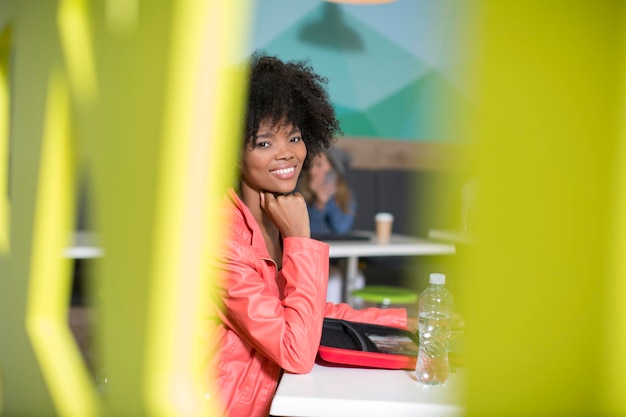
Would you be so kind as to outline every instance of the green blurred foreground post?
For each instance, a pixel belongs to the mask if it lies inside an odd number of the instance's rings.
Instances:
[[[476,1],[473,38],[468,47],[476,46],[474,74],[478,105],[473,117],[475,148],[473,159],[480,181],[476,230],[477,243],[467,266],[471,272],[463,290],[467,311],[468,416],[626,415],[626,346],[625,259],[626,231],[624,216],[626,206],[625,99],[626,4],[612,1]]]
[[[215,251],[220,230],[208,207],[233,179],[239,131],[245,74],[230,67],[241,57],[248,26],[248,0],[228,2],[101,0],[70,0],[31,2],[13,0],[0,2],[0,336],[0,415],[172,415],[215,415],[218,404],[206,392],[205,382],[210,379],[203,334],[202,312],[211,305],[207,294],[214,277],[205,275],[206,254]],[[69,331],[67,320],[71,282],[71,264],[61,253],[73,241],[77,183],[88,183],[92,224],[105,253],[89,275],[90,301],[98,314],[92,348],[97,372],[105,372],[109,382],[100,393]]]

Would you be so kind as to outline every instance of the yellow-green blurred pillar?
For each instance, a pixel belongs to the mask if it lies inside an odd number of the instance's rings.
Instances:
[[[214,398],[206,399],[203,384],[208,375],[202,365],[203,346],[196,343],[202,324],[199,313],[209,303],[203,265],[221,233],[210,221],[209,199],[223,192],[225,185],[234,177],[236,150],[240,142],[242,85],[243,74],[226,70],[243,57],[241,50],[248,26],[244,1],[228,2],[166,1],[134,2],[125,0],[104,2],[105,14],[94,21],[99,98],[93,107],[85,106],[87,148],[90,158],[96,225],[105,254],[98,268],[99,291],[97,297],[102,324],[99,342],[102,352],[100,367],[109,380],[106,389],[107,411],[110,415],[204,413]]]
[[[64,72],[55,18],[56,2],[28,2],[6,1],[0,4],[1,61],[0,82],[0,239],[0,365],[1,378],[0,415],[29,415],[54,414],[55,408],[74,415],[93,412],[95,405],[89,387],[85,387],[87,373],[78,356],[78,350],[70,337],[65,318],[69,302],[69,262],[61,256],[62,248],[68,244],[68,225],[73,215],[73,179],[72,134],[68,85]],[[63,386],[52,382],[58,380],[60,366],[71,376],[65,387],[74,390],[77,400],[70,404]]]
[[[475,37],[467,44],[474,52],[477,107],[473,116],[475,148],[473,159],[479,177],[476,243],[468,267],[471,272],[463,289],[467,311],[468,416],[571,416],[626,415],[626,365],[625,240],[626,157],[625,148],[625,51],[626,3],[618,1],[476,1],[472,23]]]
[[[236,151],[240,142],[241,110],[245,73],[231,68],[241,58],[248,25],[248,1],[227,2],[107,0],[14,1],[0,3],[0,415],[211,415],[217,403],[205,393],[205,381],[211,377],[206,365],[202,312],[210,306],[207,289],[212,281],[203,268],[207,256],[218,242],[219,229],[209,209],[210,202],[222,193],[234,176]],[[94,354],[96,370],[105,374],[109,381],[99,394],[66,325],[71,281],[71,262],[63,257],[63,250],[71,243],[75,225],[76,188],[79,182],[87,183],[91,223],[105,254],[89,273],[90,301],[96,309]]]

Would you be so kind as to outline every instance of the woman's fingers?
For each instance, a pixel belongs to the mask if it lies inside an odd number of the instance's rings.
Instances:
[[[308,213],[305,200],[300,193],[296,193],[276,196],[270,193],[262,193],[261,200],[261,206],[268,214],[273,222],[284,237],[295,236],[306,237],[310,237],[310,229]]]

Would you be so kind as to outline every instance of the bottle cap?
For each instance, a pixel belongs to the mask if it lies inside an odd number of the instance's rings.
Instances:
[[[445,284],[446,278],[445,274],[439,273],[431,273],[429,278],[429,282],[432,284]]]

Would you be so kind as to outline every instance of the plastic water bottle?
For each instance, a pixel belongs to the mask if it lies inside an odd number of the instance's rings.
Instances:
[[[446,275],[438,273],[432,273],[429,280],[430,286],[420,294],[419,301],[418,329],[419,333],[419,350],[416,368],[416,377],[418,382],[427,385],[436,385],[443,384],[447,381],[449,373],[448,352],[448,342],[451,330],[451,321],[454,308],[453,297],[445,286]]]

